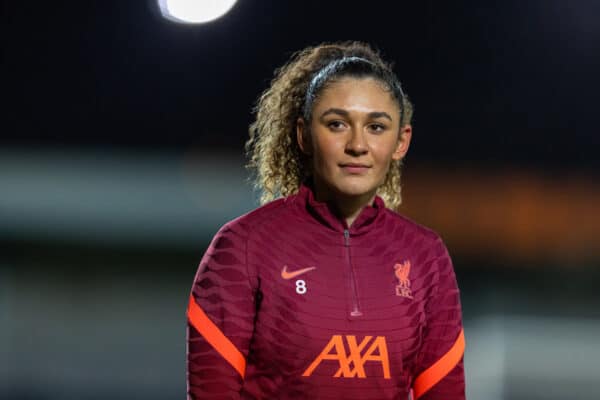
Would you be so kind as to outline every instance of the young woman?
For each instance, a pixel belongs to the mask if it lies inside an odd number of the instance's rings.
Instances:
[[[269,89],[260,97],[247,146],[258,186],[262,192],[263,206],[224,225],[216,235],[201,262],[194,280],[188,308],[188,398],[329,399],[464,399],[463,335],[459,294],[451,261],[439,235],[394,212],[400,202],[400,165],[410,144],[412,107],[390,67],[367,44],[352,42],[319,45],[299,52],[277,73]]]

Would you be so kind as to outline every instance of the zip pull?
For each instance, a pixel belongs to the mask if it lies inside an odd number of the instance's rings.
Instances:
[[[346,247],[350,246],[349,245],[349,231],[350,230],[346,229],[344,231],[344,242]]]

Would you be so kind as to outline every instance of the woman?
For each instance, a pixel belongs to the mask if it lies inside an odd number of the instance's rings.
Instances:
[[[217,233],[200,264],[193,284],[188,311],[188,398],[331,399],[407,399],[411,390],[413,399],[464,399],[463,336],[459,295],[453,268],[444,244],[435,233],[393,212],[400,203],[400,165],[410,145],[412,107],[391,69],[368,45],[352,42],[319,45],[297,53],[276,75],[269,89],[260,97],[247,146],[264,206],[226,224]]]

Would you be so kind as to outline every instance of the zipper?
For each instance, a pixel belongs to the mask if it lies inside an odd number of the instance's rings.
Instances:
[[[345,228],[344,233],[344,243],[346,250],[346,258],[349,271],[349,276],[352,295],[352,309],[350,313],[350,317],[357,317],[362,316],[362,312],[360,310],[360,306],[358,297],[356,281],[354,271],[351,260],[350,249],[350,237],[349,230]]]

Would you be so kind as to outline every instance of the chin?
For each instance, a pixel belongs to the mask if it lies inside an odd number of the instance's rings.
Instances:
[[[373,194],[377,190],[376,186],[359,183],[353,183],[351,184],[342,184],[337,187],[339,193],[345,196],[350,197],[356,197]]]

